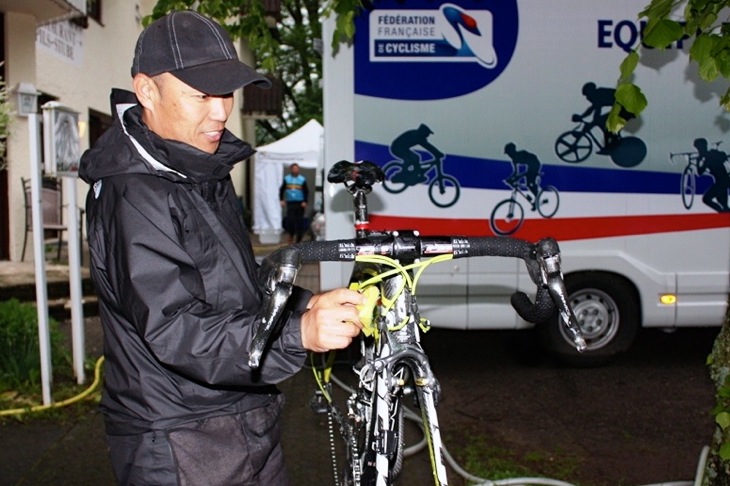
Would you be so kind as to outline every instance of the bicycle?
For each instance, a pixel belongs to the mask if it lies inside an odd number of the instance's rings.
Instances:
[[[559,194],[557,189],[551,185],[541,186],[541,176],[536,177],[536,183],[539,189],[536,198],[527,186],[524,175],[516,181],[512,181],[508,178],[502,181],[513,190],[510,197],[499,202],[494,208],[490,216],[490,228],[496,235],[510,235],[517,232],[524,222],[524,209],[517,196],[519,194],[529,202],[532,211],[537,210],[540,215],[545,218],[550,218],[556,214],[559,206]]]
[[[647,150],[645,143],[637,137],[622,137],[616,133],[616,138],[610,145],[606,145],[603,140],[605,135],[605,128],[600,127],[595,123],[587,121],[579,115],[573,115],[572,121],[579,123],[574,129],[564,132],[557,138],[554,148],[556,155],[562,160],[569,163],[578,163],[584,161],[593,153],[594,148],[597,149],[597,153],[609,155],[611,159],[616,165],[626,168],[634,167],[642,162],[646,156]],[[598,136],[594,133],[597,127],[601,130]]]
[[[439,207],[444,208],[452,206],[459,199],[460,193],[460,184],[456,178],[443,172],[443,156],[420,162],[418,173],[412,178],[404,177],[399,182],[392,179],[404,171],[404,163],[400,160],[393,160],[387,163],[383,167],[384,176],[383,185],[384,189],[390,193],[397,194],[402,192],[409,187],[420,183],[421,181],[418,175],[425,175],[431,172],[428,191],[429,197],[433,204]]]
[[[670,153],[670,161],[673,165],[675,162],[675,157],[681,157],[686,161],[686,165],[681,174],[680,189],[680,193],[684,207],[687,209],[691,209],[696,193],[696,181],[699,174],[698,165],[698,152],[681,152],[679,153]]]
[[[555,240],[547,238],[534,243],[509,237],[420,236],[416,231],[396,231],[382,232],[370,230],[366,196],[375,184],[383,181],[384,173],[378,166],[369,162],[353,163],[342,161],[332,166],[327,179],[333,183],[343,183],[354,199],[356,239],[304,242],[280,249],[263,259],[260,274],[265,309],[249,352],[249,365],[255,369],[261,364],[269,337],[275,330],[301,263],[319,261],[355,261],[350,286],[364,293],[368,301],[359,311],[364,327],[359,339],[360,359],[353,368],[359,384],[350,392],[344,411],[333,399],[331,368],[334,354],[330,353],[323,368],[313,367],[319,388],[313,401],[314,408],[328,415],[335,473],[335,484],[351,486],[388,486],[395,481],[403,463],[404,445],[403,421],[405,396],[413,396],[420,410],[422,429],[429,453],[435,485],[448,485],[436,408],[440,388],[420,342],[420,333],[428,330],[431,323],[420,315],[415,295],[418,279],[428,265],[453,258],[481,256],[503,256],[523,259],[537,288],[534,303],[525,293],[518,291],[512,295],[511,302],[516,311],[527,321],[539,322],[549,318],[557,310],[577,349],[584,350],[586,345],[575,317],[568,303],[567,292],[560,267],[560,252]],[[337,425],[344,442],[346,466],[342,472],[338,472],[334,443],[333,421]]]

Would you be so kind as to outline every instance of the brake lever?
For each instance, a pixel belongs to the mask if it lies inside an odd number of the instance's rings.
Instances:
[[[301,259],[299,250],[293,247],[286,247],[276,251],[267,257],[262,266],[263,276],[259,279],[263,294],[262,302],[263,314],[251,343],[248,364],[252,369],[256,369],[260,366],[260,362],[269,340],[282,315],[288,299],[292,292],[294,282],[301,265]]]
[[[568,301],[568,292],[564,281],[560,264],[560,254],[557,248],[557,243],[554,243],[555,247],[555,251],[550,251],[549,255],[545,256],[541,250],[537,255],[537,260],[539,264],[542,283],[548,290],[554,302],[558,309],[561,320],[569,332],[572,340],[577,351],[581,352],[585,351],[587,345],[576,317]]]

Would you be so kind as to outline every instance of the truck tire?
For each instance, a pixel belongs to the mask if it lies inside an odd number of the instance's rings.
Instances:
[[[608,363],[630,347],[640,326],[640,315],[638,294],[631,284],[621,277],[609,273],[589,272],[566,276],[566,285],[569,295],[568,300],[576,316],[587,343],[587,349],[581,354],[575,349],[567,332],[557,316],[542,324],[538,324],[537,329],[544,347],[562,361],[573,366],[585,367],[598,366]]]

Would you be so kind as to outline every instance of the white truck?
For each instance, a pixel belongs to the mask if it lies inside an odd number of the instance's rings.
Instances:
[[[537,325],[547,347],[574,364],[591,365],[603,363],[629,347],[639,327],[719,326],[723,322],[730,285],[730,213],[726,209],[730,179],[722,142],[729,137],[730,117],[717,103],[727,84],[702,82],[688,65],[689,39],[662,51],[645,52],[634,76],[650,102],[647,110],[615,136],[603,128],[622,58],[641,41],[642,24],[636,19],[640,6],[634,0],[503,0],[497,1],[379,0],[357,17],[354,43],[331,50],[332,19],[325,23],[324,88],[324,172],[339,160],[368,160],[385,167],[386,182],[370,194],[371,222],[378,229],[418,229],[422,234],[507,235],[532,240],[549,235],[559,240],[570,299],[589,343],[588,351],[578,356],[555,321]],[[530,279],[518,260],[486,258],[438,264],[424,274],[419,285],[419,302],[434,326],[464,329],[514,329],[531,327],[510,308],[508,296],[516,289],[529,290]],[[353,237],[351,200],[342,188],[325,183],[326,239]],[[347,281],[351,267],[341,264],[321,264],[322,288],[338,287]]]

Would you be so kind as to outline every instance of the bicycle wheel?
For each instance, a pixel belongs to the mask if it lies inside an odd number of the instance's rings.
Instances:
[[[690,209],[692,207],[694,198],[696,191],[696,177],[692,166],[686,166],[681,176],[681,187],[680,192],[683,204],[686,209]]]
[[[550,218],[557,212],[559,205],[559,195],[558,190],[553,186],[549,185],[542,188],[537,198],[537,210],[540,215],[546,218]]]
[[[647,152],[647,148],[644,142],[636,137],[630,136],[619,139],[611,150],[610,157],[613,162],[617,165],[624,168],[631,168],[641,163],[644,159]]]
[[[569,163],[578,163],[583,161],[593,152],[593,146],[592,142],[585,132],[574,130],[562,133],[558,138],[555,143],[554,149],[557,156],[562,160]]]
[[[491,214],[490,221],[491,230],[498,235],[510,235],[516,232],[522,225],[524,218],[524,211],[520,203],[511,198],[502,201],[496,205]]]
[[[422,421],[422,429],[428,448],[434,482],[436,486],[444,485],[448,482],[443,454],[443,445],[441,439],[440,432],[436,410],[436,402],[434,394],[434,390],[425,388],[424,386],[417,386],[417,393]]]
[[[386,191],[396,194],[404,191],[409,185],[404,182],[394,182],[392,178],[403,171],[403,163],[398,160],[394,160],[387,163],[383,166],[384,177],[383,186]]]
[[[440,180],[442,184],[439,184],[439,178],[435,178],[429,185],[429,197],[433,204],[442,208],[448,207],[454,204],[458,199],[460,195],[460,185],[457,179],[452,176],[444,174]]]

